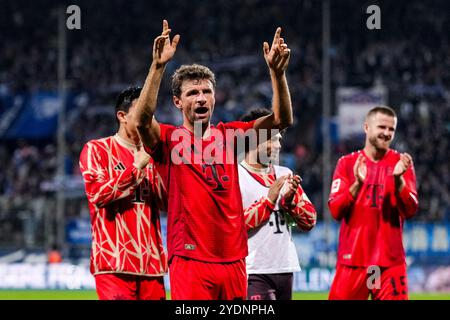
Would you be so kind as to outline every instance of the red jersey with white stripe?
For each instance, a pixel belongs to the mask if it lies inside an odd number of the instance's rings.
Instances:
[[[243,213],[242,200],[239,186],[236,154],[235,150],[237,138],[253,127],[254,120],[250,122],[241,122],[219,123],[216,127],[211,125],[209,138],[195,137],[193,133],[183,127],[177,127],[160,123],[160,143],[152,150],[146,149],[152,156],[167,184],[168,196],[168,220],[167,241],[169,260],[175,255],[207,262],[220,263],[236,261],[247,257],[247,235]]]
[[[91,216],[92,244],[90,262],[91,271],[94,275],[105,273],[122,273],[149,276],[161,276],[167,271],[167,257],[163,247],[158,207],[164,208],[165,190],[160,177],[155,170],[151,160],[144,170],[140,170],[133,165],[136,147],[126,142],[117,135],[97,140],[92,140],[85,144],[80,156],[80,169],[82,173]]]
[[[387,267],[405,263],[405,254],[402,241],[402,233],[404,220],[412,217],[418,209],[418,202],[415,173],[413,166],[409,167],[403,176],[406,184],[400,194],[396,194],[393,172],[395,166],[401,157],[397,151],[389,149],[383,158],[376,162],[370,160],[362,150],[353,153],[340,158],[335,170],[328,204],[332,215],[335,219],[342,221],[340,230],[337,263],[352,266],[367,267],[373,265]],[[367,173],[364,183],[355,200],[348,189],[355,181],[353,170],[354,165],[360,153],[366,158]]]

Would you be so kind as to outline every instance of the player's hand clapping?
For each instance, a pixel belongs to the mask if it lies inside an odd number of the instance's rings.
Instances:
[[[361,154],[360,154],[357,159],[353,168],[354,175],[357,182],[361,184],[363,184],[364,181],[367,175],[367,170],[366,161],[365,157]]]
[[[275,180],[274,182],[269,189],[268,196],[269,200],[270,199],[274,204],[278,198],[280,191],[284,184],[284,183],[288,177],[289,176],[282,176]]]
[[[294,175],[294,176],[287,179],[287,190],[284,196],[285,201],[289,204],[291,203],[298,188],[300,184],[301,180],[300,176],[296,175]]]
[[[396,165],[395,165],[393,173],[394,177],[398,177],[402,176],[411,165],[413,161],[411,155],[410,155],[407,153],[402,153],[401,155],[400,153],[400,158]]]

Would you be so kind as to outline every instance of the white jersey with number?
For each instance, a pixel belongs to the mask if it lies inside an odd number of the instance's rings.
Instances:
[[[300,271],[299,261],[295,245],[292,238],[291,231],[284,212],[279,209],[279,198],[270,217],[270,219],[256,228],[249,231],[248,236],[248,249],[249,253],[246,259],[247,274],[260,274],[287,273]],[[243,207],[247,208],[263,197],[268,195],[269,188],[265,186],[255,179],[247,170],[251,170],[256,174],[258,171],[247,166],[239,165],[239,180],[243,203]],[[276,178],[292,173],[291,169],[281,166],[274,166]]]

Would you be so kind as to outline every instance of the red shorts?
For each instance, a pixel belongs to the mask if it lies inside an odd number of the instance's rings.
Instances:
[[[375,277],[376,273],[365,267],[355,267],[343,265],[338,265],[336,271],[329,295],[329,300],[367,300],[370,294],[373,300],[408,300],[406,264],[389,267],[380,267],[380,277]]]
[[[139,276],[124,274],[110,273],[108,274],[103,274],[95,275],[96,291],[100,300],[166,300],[166,295],[164,285],[164,280],[162,276],[154,277]]]
[[[169,269],[171,293],[172,300],[245,300],[247,288],[247,281],[245,259],[230,263],[211,263],[188,259],[183,257],[174,256],[171,262]]]

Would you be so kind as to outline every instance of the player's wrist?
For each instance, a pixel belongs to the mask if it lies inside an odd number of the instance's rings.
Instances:
[[[400,176],[394,176],[394,179],[396,190],[399,193],[401,193],[404,188],[406,184],[404,179],[401,174]]]
[[[277,80],[282,79],[285,75],[285,70],[276,70],[270,67],[269,68],[271,76],[274,76]]]
[[[152,62],[151,68],[155,68],[153,69],[160,72],[163,72],[168,62],[169,61],[164,62],[158,61],[154,59]]]
[[[282,197],[280,205],[285,209],[289,210],[292,209],[295,205],[293,196],[291,199],[285,198],[287,197]]]
[[[147,164],[143,164],[133,163],[133,166],[140,171],[143,171]]]
[[[270,206],[268,207],[274,208],[275,204],[275,201],[274,201],[267,196],[265,197],[266,201],[266,203]]]

